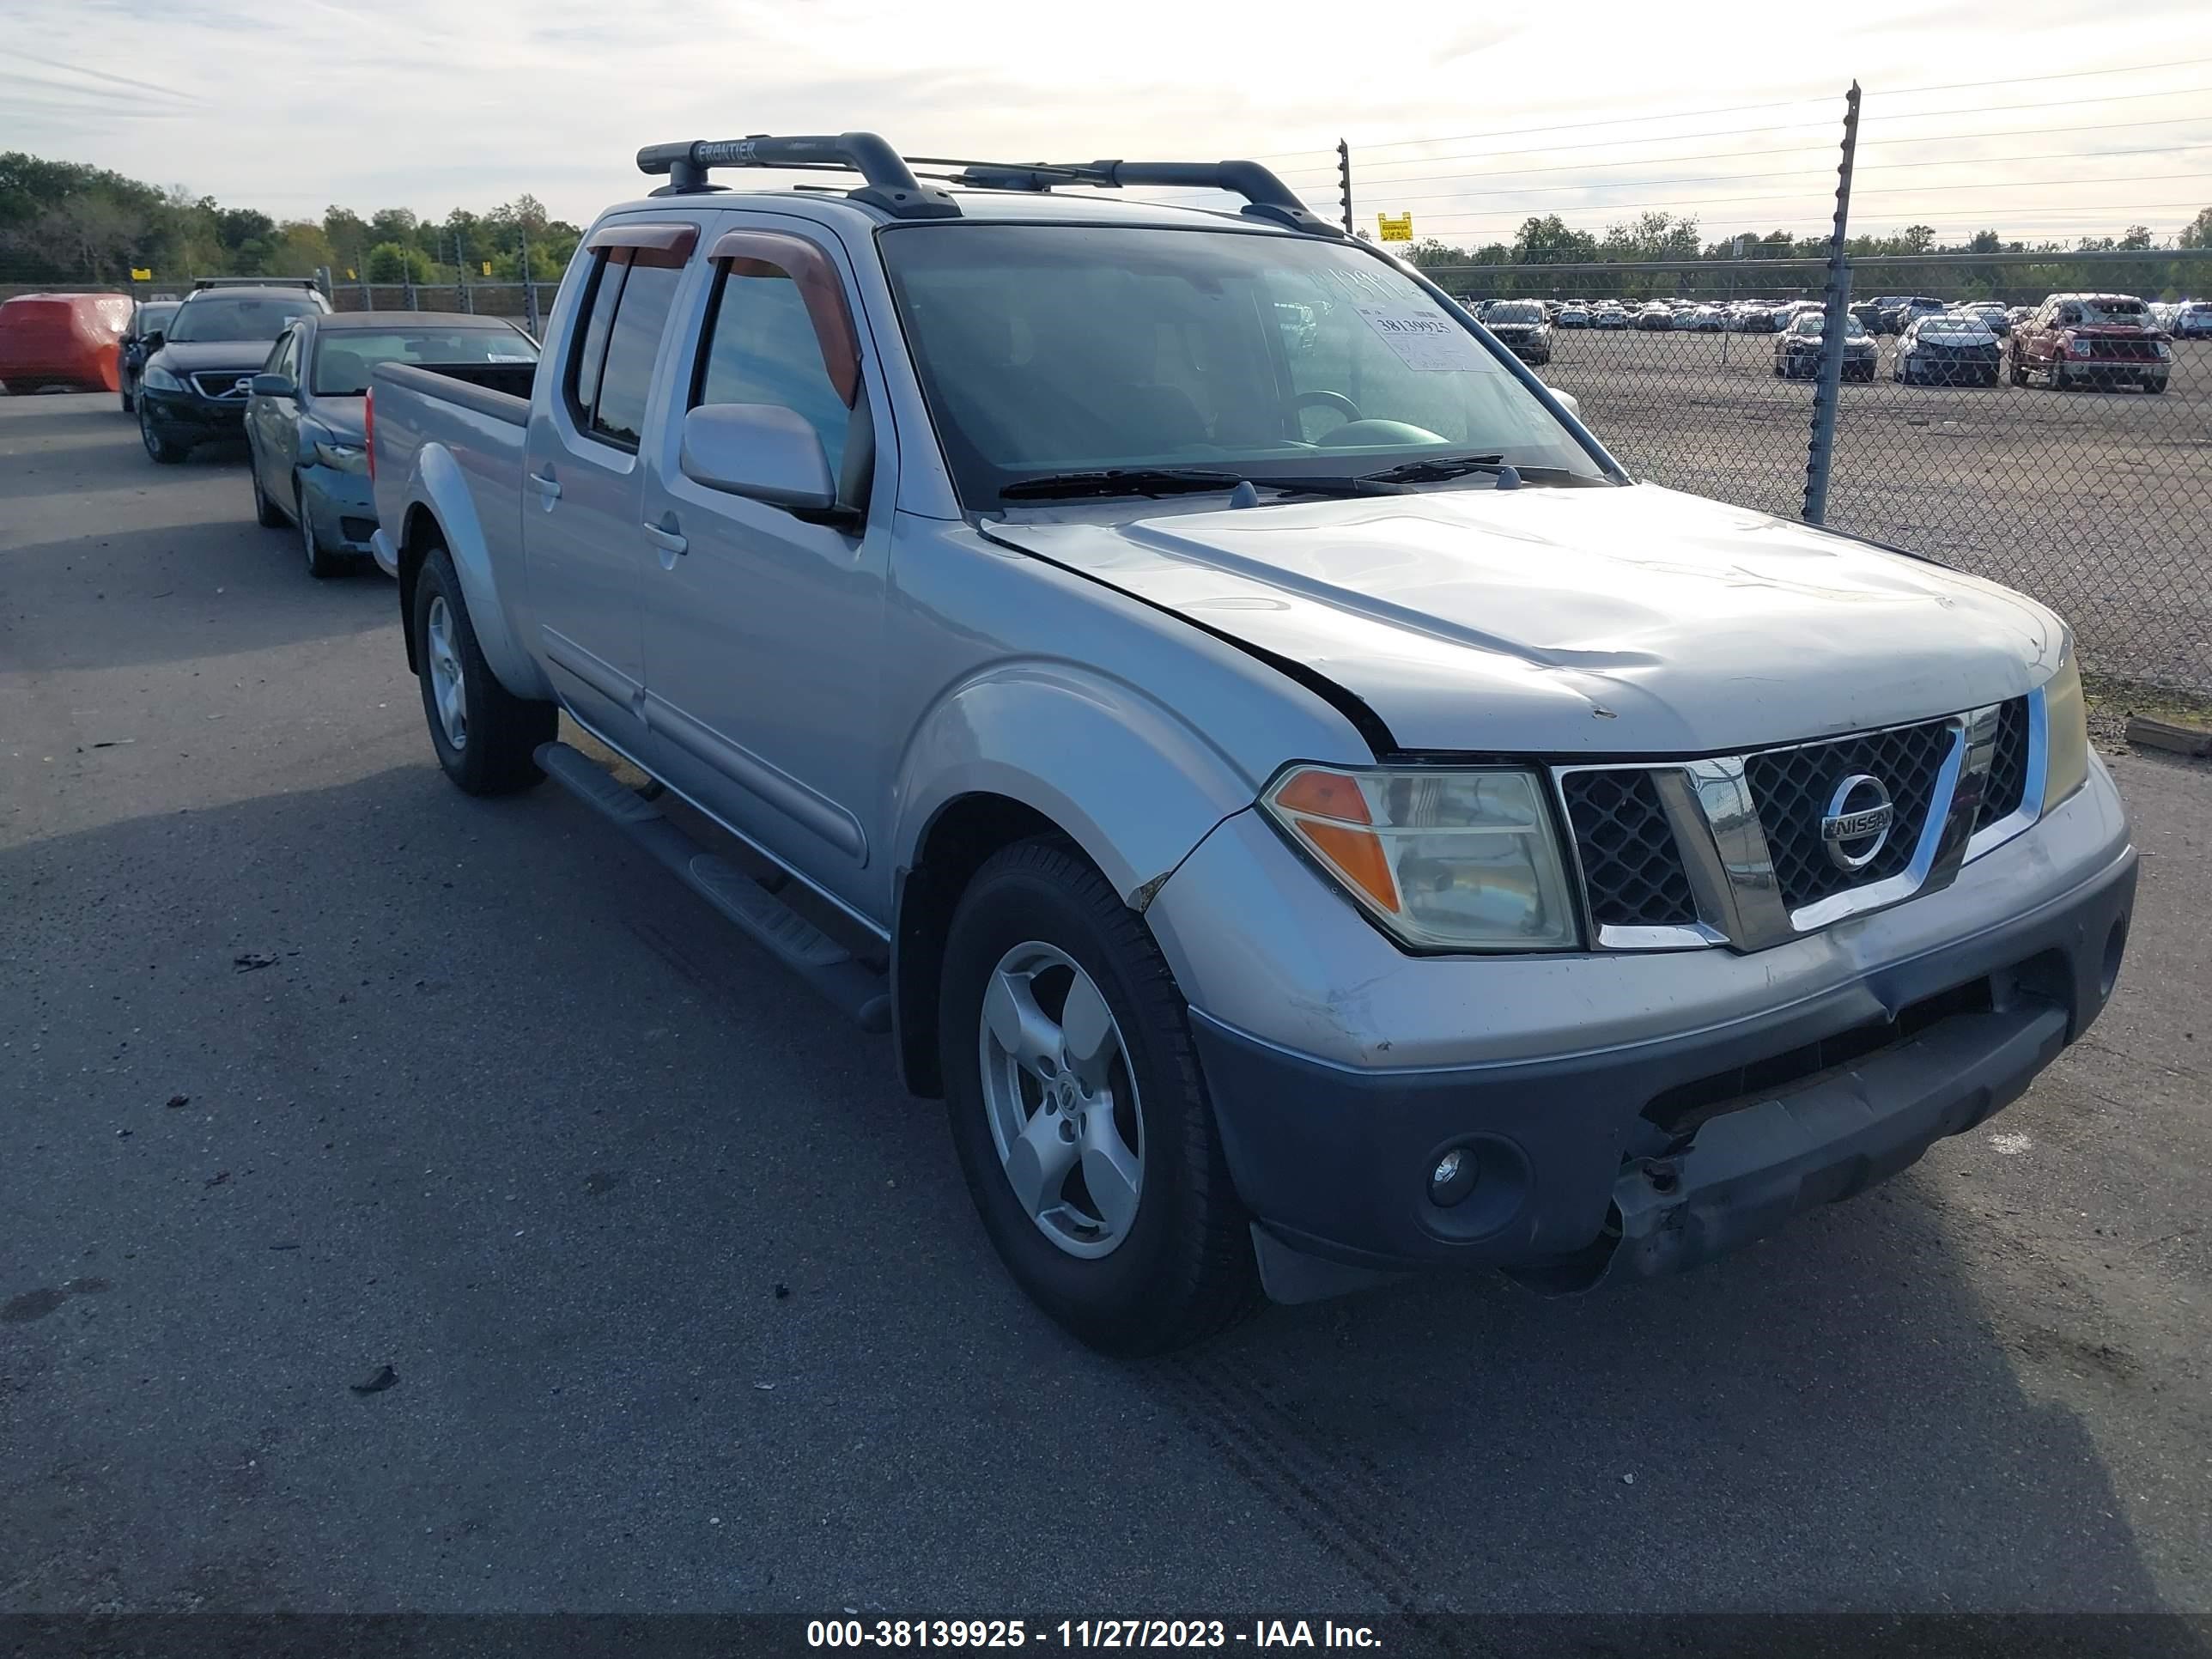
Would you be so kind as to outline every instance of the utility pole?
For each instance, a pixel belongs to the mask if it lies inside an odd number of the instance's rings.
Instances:
[[[1826,277],[1822,349],[1815,395],[1802,516],[1807,523],[1825,524],[1848,315],[1850,270],[1846,248],[1850,193],[1862,91],[1855,80],[1848,91]]]
[[[1347,141],[1340,138],[1337,149],[1339,165],[1341,214],[1345,232],[1348,237],[1355,234],[1352,199],[1350,152]]]

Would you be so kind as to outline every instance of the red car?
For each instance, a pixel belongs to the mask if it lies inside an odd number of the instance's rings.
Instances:
[[[2051,387],[2139,386],[2146,392],[2162,393],[2166,390],[2172,358],[2172,347],[2143,301],[2129,296],[2098,294],[2065,294],[2049,296],[2030,318],[2014,325],[2008,342],[2008,368],[2014,386],[2027,386],[2032,374],[2045,374]]]
[[[116,294],[41,294],[19,296],[0,303],[0,381],[10,394],[23,395],[56,384],[88,391],[118,390],[118,341],[131,319],[132,301]]]

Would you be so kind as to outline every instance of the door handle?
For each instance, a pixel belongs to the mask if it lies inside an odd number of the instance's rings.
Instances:
[[[558,498],[561,494],[561,485],[553,477],[529,472],[526,477],[528,483],[537,489],[543,497],[549,501]]]
[[[684,537],[648,521],[642,524],[641,527],[649,540],[664,551],[674,555],[683,555],[688,550],[688,541]]]

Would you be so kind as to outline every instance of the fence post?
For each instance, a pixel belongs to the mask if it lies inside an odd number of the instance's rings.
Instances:
[[[1348,238],[1355,234],[1353,215],[1350,155],[1347,140],[1340,138],[1337,148],[1341,211],[1345,231]]]
[[[362,307],[364,311],[371,311],[374,309],[371,283],[366,279],[362,279],[360,285],[362,297]]]
[[[1862,90],[1855,80],[1848,88],[1834,218],[1826,274],[1822,349],[1814,398],[1802,515],[1806,523],[1825,524],[1848,313],[1851,270],[1846,248],[1850,191]]]

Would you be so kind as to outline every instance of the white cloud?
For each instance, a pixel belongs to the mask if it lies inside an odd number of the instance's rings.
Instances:
[[[1267,156],[1322,204],[1337,137],[1353,141],[1361,213],[1408,208],[1421,230],[1460,241],[1501,236],[1532,211],[1590,226],[1655,205],[1696,212],[1710,229],[1818,227],[1828,216],[1842,88],[1855,74],[1869,89],[1856,228],[1875,231],[1924,220],[1948,235],[1987,223],[2014,235],[2117,230],[2133,220],[2170,232],[2211,196],[2212,136],[2212,15],[2191,0],[2145,0],[2121,33],[2076,0],[2021,0],[1994,28],[1984,5],[1880,0],[1836,22],[1741,4],[1668,11],[1615,0],[1505,14],[1510,22],[1293,0],[1261,9],[1128,0],[1110,9],[957,0],[921,9],[847,0],[688,0],[626,9],[593,0],[215,0],[195,9],[134,0],[12,0],[10,34],[52,46],[0,59],[9,147],[97,164],[281,216],[404,204],[433,216],[532,192],[578,221],[640,187],[629,159],[641,143],[679,137],[876,127],[908,151],[1028,158]],[[2070,81],[2007,82],[2014,65],[2049,73],[2139,65],[2156,58],[2164,69]],[[1992,82],[1946,94],[1886,89]]]

